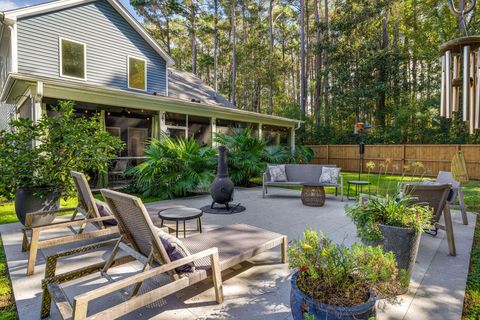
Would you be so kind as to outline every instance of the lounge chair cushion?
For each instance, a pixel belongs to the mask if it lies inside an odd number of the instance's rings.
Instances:
[[[184,245],[182,241],[174,236],[169,234],[156,227],[158,236],[161,240],[166,252],[172,262],[173,261],[186,257],[190,255],[188,248]],[[186,264],[175,269],[177,273],[182,273],[191,272],[195,271],[195,267],[193,263],[189,264]]]
[[[319,182],[322,183],[333,184],[337,183],[340,170],[340,168],[332,167],[328,167],[324,166],[322,169],[322,173],[319,179]]]
[[[100,216],[105,217],[113,217],[113,215],[110,209],[106,203],[101,201],[97,199],[95,199],[95,204],[97,208],[100,215]],[[115,226],[117,225],[117,221],[114,219],[109,219],[111,220],[106,220],[102,222],[105,224],[111,226]]]
[[[286,173],[285,165],[269,165],[268,168],[272,182],[284,182],[288,181]]]

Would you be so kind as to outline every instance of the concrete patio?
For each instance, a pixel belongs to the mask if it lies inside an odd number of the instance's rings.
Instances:
[[[262,254],[223,274],[225,302],[220,306],[215,303],[213,290],[210,282],[206,281],[128,315],[125,319],[239,319],[291,319],[289,304],[290,282],[290,271],[286,265],[280,263],[280,248]],[[462,309],[476,215],[469,213],[469,226],[463,226],[459,212],[453,211],[454,228],[457,251],[457,257],[449,256],[445,233],[441,231],[436,238],[423,234],[409,293],[401,297],[398,305],[385,305],[379,301],[378,319],[461,319]],[[300,237],[305,226],[321,230],[335,242],[349,244],[358,241],[353,224],[344,212],[345,204],[354,202],[341,201],[333,196],[328,196],[324,207],[316,208],[303,206],[299,197],[299,191],[284,189],[271,189],[272,196],[263,200],[260,188],[235,190],[236,201],[247,207],[246,211],[232,215],[204,214],[202,221],[204,232],[225,225],[237,223],[249,224],[287,235],[290,240]],[[0,231],[4,244],[20,320],[39,319],[41,298],[40,282],[44,274],[45,256],[69,246],[60,246],[43,250],[38,257],[35,275],[25,277],[27,254],[21,252],[21,224],[1,225]],[[93,275],[69,284],[64,289],[70,298],[79,293],[87,291],[99,286],[107,281],[97,275]],[[156,208],[170,204],[180,204],[198,208],[210,203],[209,194],[196,197],[151,203],[146,206],[156,220]],[[69,258],[59,264],[59,272],[73,269],[106,257],[109,251],[105,250],[92,253],[86,256]],[[120,293],[95,302],[93,308],[104,308],[126,298]],[[138,270],[139,264],[131,263],[115,269],[114,277],[124,277]],[[143,290],[157,286],[165,278],[160,278],[150,282]],[[57,311],[52,307],[51,319],[59,319]]]

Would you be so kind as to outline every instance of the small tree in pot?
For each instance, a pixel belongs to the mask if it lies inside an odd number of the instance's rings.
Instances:
[[[109,161],[124,146],[121,140],[104,131],[98,117],[80,117],[75,115],[73,101],[61,101],[58,106],[53,109],[57,114],[53,117],[45,116],[35,123],[28,119],[21,118],[10,123],[12,131],[0,131],[0,175],[1,193],[11,197],[15,194],[15,204],[17,216],[21,222],[25,224],[25,215],[29,212],[56,208],[60,198],[67,198],[75,195],[75,189],[70,174],[70,170],[76,170],[81,172],[94,171],[100,172],[106,170]],[[42,220],[33,223],[47,223],[50,221]],[[48,216],[47,220],[53,220],[54,216]]]
[[[350,248],[343,245],[337,245],[322,235],[311,229],[305,229],[304,234],[304,239],[293,241],[289,248],[289,266],[297,271],[292,275],[291,303],[292,315],[295,320],[306,319],[308,314],[308,319],[368,319],[375,316],[375,300],[382,298],[391,301],[395,301],[395,297],[401,287],[397,276],[398,272],[394,255],[390,253],[384,253],[381,247],[372,247],[361,244],[355,244]]]

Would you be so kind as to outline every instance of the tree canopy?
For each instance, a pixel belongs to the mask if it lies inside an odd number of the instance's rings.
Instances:
[[[463,24],[450,11],[446,0],[131,0],[131,4],[143,18],[147,30],[165,47],[176,62],[176,68],[193,72],[241,109],[302,119],[306,122],[298,138],[304,143],[356,143],[361,137],[353,133],[356,121],[372,124],[373,130],[361,138],[372,143],[480,143],[480,134],[469,135],[466,127],[457,117],[448,120],[439,117],[440,85],[440,71],[438,47],[443,42],[461,35]],[[479,32],[479,19],[474,12],[466,17],[469,34]],[[458,0],[456,4],[469,4],[470,0]]]

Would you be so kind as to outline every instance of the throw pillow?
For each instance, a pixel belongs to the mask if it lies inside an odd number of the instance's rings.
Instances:
[[[273,182],[284,182],[288,181],[285,169],[285,165],[275,165],[273,166],[268,166],[269,171],[272,183]]]
[[[337,184],[339,173],[341,169],[342,168],[332,167],[322,167],[322,173],[319,179],[320,184],[321,183],[330,184]]]
[[[167,254],[172,262],[188,256],[191,255],[187,247],[183,243],[182,241],[174,236],[169,234],[158,228],[157,229],[159,238],[160,238]],[[179,273],[183,273],[196,271],[193,263],[188,263],[190,264],[183,265],[175,269]]]
[[[101,201],[97,199],[95,199],[95,204],[99,213],[101,217],[113,217],[113,215],[111,211],[106,203]],[[102,222],[106,225],[112,226],[116,226],[117,225],[117,221],[114,219],[109,219],[111,220],[106,220]]]

